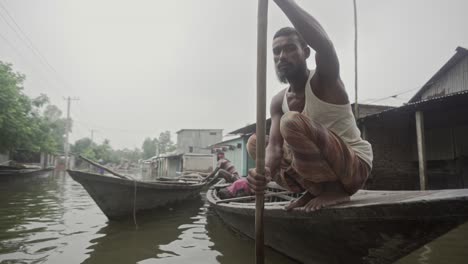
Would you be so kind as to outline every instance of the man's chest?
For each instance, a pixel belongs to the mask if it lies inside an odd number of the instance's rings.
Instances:
[[[287,94],[286,99],[287,97],[287,102],[289,110],[292,111],[302,112],[304,108],[305,104],[305,95],[289,94]]]

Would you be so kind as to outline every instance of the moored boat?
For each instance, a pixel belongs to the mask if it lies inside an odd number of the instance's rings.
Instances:
[[[42,168],[38,166],[16,166],[0,165],[0,179],[12,179],[19,178],[27,176],[39,176],[48,173],[54,169],[53,167],[43,168]]]
[[[127,177],[118,177],[98,174],[82,171],[72,170],[68,170],[69,175],[83,186],[105,215],[111,220],[115,220],[128,217],[139,211],[147,210],[170,205],[185,200],[199,196],[200,191],[207,183],[203,181],[196,181],[198,182],[180,180],[176,181],[140,181]]]
[[[299,195],[287,192],[276,184],[271,184],[265,197],[264,224],[266,245],[292,258],[304,263],[331,263],[391,263],[468,220],[468,189],[463,189],[428,191],[360,191],[351,198],[351,202],[308,213],[295,209],[289,213],[284,210],[284,206]],[[252,238],[255,234],[255,202],[253,197],[249,197],[221,200],[217,195],[217,189],[223,186],[216,186],[207,191],[207,199],[212,207],[225,223],[234,229]]]

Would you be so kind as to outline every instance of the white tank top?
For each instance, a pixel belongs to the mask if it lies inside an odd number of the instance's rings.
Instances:
[[[357,126],[354,115],[353,115],[350,103],[342,105],[333,104],[325,102],[319,99],[313,92],[310,85],[310,81],[316,71],[312,70],[311,71],[305,87],[305,105],[302,113],[307,116],[312,120],[319,123],[339,136],[345,143],[349,145],[356,155],[369,165],[372,169],[373,152],[370,143],[362,139],[360,131]],[[283,113],[290,112],[287,100],[287,92],[286,90],[283,100],[282,107]]]

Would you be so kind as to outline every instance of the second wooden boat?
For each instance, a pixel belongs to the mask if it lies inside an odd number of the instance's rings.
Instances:
[[[54,169],[53,167],[45,168],[44,169],[39,167],[40,166],[30,167],[20,167],[10,166],[0,165],[0,180],[3,179],[10,179],[21,178],[27,176],[38,176],[43,175],[48,173]]]
[[[134,212],[142,211],[170,205],[185,200],[199,196],[201,189],[205,186],[206,182],[162,181],[144,182],[131,179],[121,178],[81,171],[73,170],[68,170],[69,175],[76,181],[81,184],[103,212],[110,220],[115,220],[132,216]]]

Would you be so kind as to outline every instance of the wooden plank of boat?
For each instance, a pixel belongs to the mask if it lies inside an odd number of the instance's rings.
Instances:
[[[435,191],[360,191],[351,198],[351,202],[313,212],[306,213],[296,209],[291,212],[287,212],[283,209],[290,199],[285,198],[284,190],[276,185],[271,185],[269,191],[282,193],[277,195],[268,194],[265,203],[265,243],[274,249],[304,263],[375,263],[384,264],[393,262],[468,220],[468,189],[441,190]],[[211,188],[207,193],[207,199],[218,215],[230,226],[236,230],[252,238],[254,237],[254,227],[255,203],[250,200],[221,203],[216,194],[216,188]],[[289,194],[285,196],[294,197],[298,195]]]
[[[69,175],[76,181],[80,183],[85,189],[105,215],[111,220],[116,220],[131,216],[134,210],[134,201],[135,203],[135,211],[139,211],[153,209],[171,204],[198,196],[205,183],[163,182],[146,182],[91,173],[82,171],[68,170]],[[135,194],[135,187],[136,189],[136,197]]]

